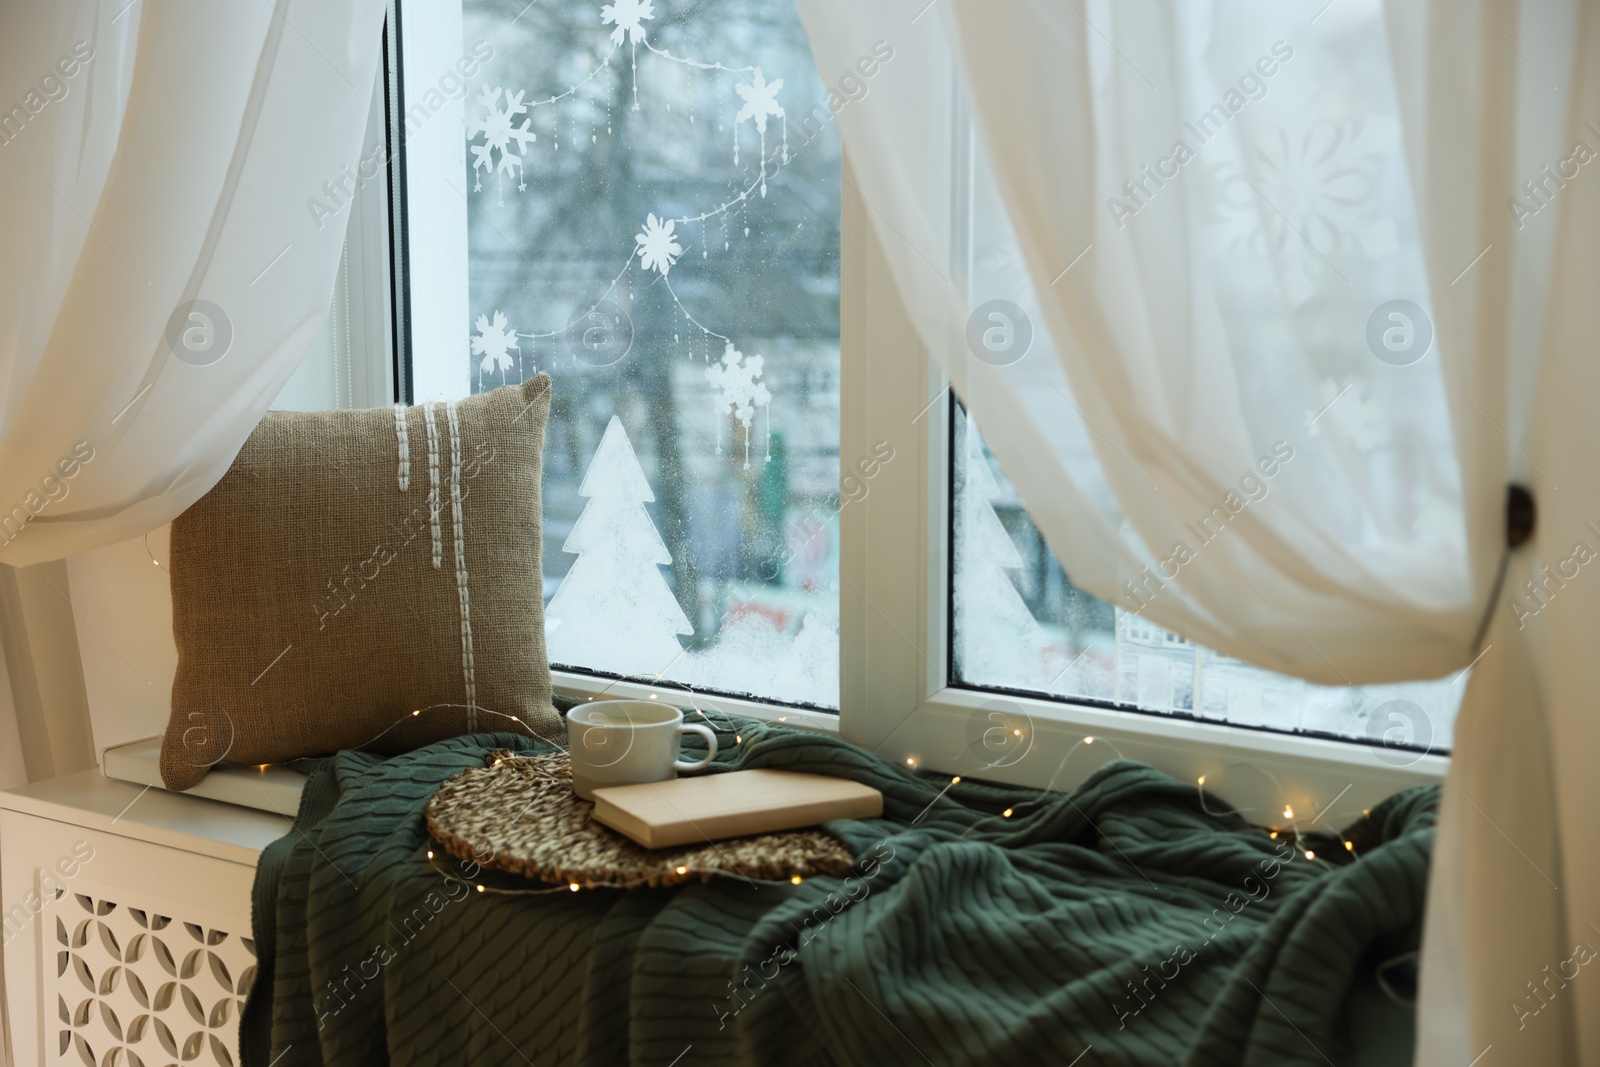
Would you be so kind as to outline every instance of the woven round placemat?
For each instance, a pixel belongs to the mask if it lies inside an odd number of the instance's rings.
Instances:
[[[773,833],[656,850],[647,849],[592,819],[593,804],[573,794],[569,757],[565,752],[529,757],[502,750],[489,755],[486,767],[470,769],[446,781],[429,801],[425,814],[430,835],[452,856],[491,869],[506,871],[549,882],[592,888],[662,887],[717,877],[774,881],[821,874],[844,876],[850,869],[854,858],[837,838],[819,829]]]

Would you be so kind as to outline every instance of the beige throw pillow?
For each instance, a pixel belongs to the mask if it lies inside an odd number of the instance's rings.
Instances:
[[[258,765],[355,747],[393,753],[468,731],[510,730],[560,741],[565,729],[553,707],[544,633],[541,563],[541,449],[550,401],[550,378],[545,374],[455,403],[352,411],[267,413],[224,478],[172,525],[171,562],[174,628],[179,657],[160,769],[168,788],[188,789],[220,761]]]

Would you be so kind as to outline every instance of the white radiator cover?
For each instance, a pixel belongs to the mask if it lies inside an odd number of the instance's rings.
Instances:
[[[287,816],[107,779],[94,770],[0,793],[0,922],[4,923],[5,1007],[11,1062],[18,1067],[165,1067],[169,1064],[237,1067],[239,1014],[256,972],[250,893],[261,849],[291,830]]]
[[[47,1064],[69,1067],[102,1067],[109,1064],[215,1063],[235,1067],[239,1062],[237,1023],[256,970],[255,944],[236,929],[238,917],[199,912],[190,905],[80,878],[53,891],[52,942],[45,947]]]

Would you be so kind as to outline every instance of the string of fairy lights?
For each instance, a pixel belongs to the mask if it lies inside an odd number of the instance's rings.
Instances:
[[[623,889],[629,886],[603,881],[575,882],[535,888],[512,888],[466,878],[444,866],[440,855],[432,846],[424,851],[430,867],[442,876],[479,894],[507,896],[536,896],[604,889]],[[997,814],[976,820],[959,836],[963,837],[995,821],[1011,820],[1066,794],[1054,788],[1055,779],[1077,751],[1099,744],[1112,750],[1117,758],[1124,758],[1121,750],[1110,740],[1087,734],[1073,745],[1064,756],[1050,782],[1035,798],[1016,803]],[[1294,847],[1307,861],[1317,862],[1316,852],[1304,839],[1321,815],[1303,827],[1290,803],[1280,810],[1285,825],[1266,825],[1269,840],[1276,840],[1289,833]],[[754,886],[782,887],[802,885],[805,879],[798,873],[781,880],[753,878],[741,870],[678,864],[672,872],[682,878],[690,875],[736,877]],[[416,709],[400,717],[362,746],[366,748],[403,723],[433,711],[466,710],[465,704],[447,702]],[[1209,775],[1198,775],[1195,788],[1199,807],[1209,817],[1245,816],[1250,808],[1215,810],[1209,803],[1205,786]],[[559,743],[541,735],[519,717],[477,705],[477,712],[510,721],[536,740],[560,748]],[[1228,766],[1253,770],[1268,778],[1282,792],[1276,776],[1252,763],[1245,761]],[[1356,859],[1360,858],[1353,838],[1339,836],[1344,849]],[[956,774],[930,804],[936,803],[964,778]],[[757,740],[767,732],[760,723],[748,723],[743,729],[753,729],[752,740]],[[921,761],[914,755],[903,760],[907,768],[916,772]],[[733,731],[736,746],[745,742],[744,732]],[[511,753],[510,759],[526,759],[532,756]],[[703,708],[694,708],[699,717],[709,718]],[[506,757],[497,757],[491,766],[503,765]],[[1363,818],[1370,817],[1370,809],[1363,809]]]
[[[1056,779],[1077,751],[1099,743],[1111,749],[1119,760],[1126,757],[1110,740],[1087,734],[1071,746],[1058,765],[1057,769],[1038,797],[1004,809],[996,818],[1008,820],[1030,809],[1047,802],[1052,795],[1065,795],[1055,788]],[[1277,840],[1285,833],[1291,834],[1294,850],[1302,854],[1306,860],[1316,862],[1316,850],[1305,841],[1306,836],[1333,804],[1325,805],[1317,817],[1307,824],[1304,834],[1291,804],[1285,803],[1280,814],[1287,826],[1272,824],[1265,826],[1270,840]],[[1244,819],[1251,808],[1233,808],[1220,812],[1208,807],[1205,786],[1208,775],[1202,774],[1196,779],[1196,793],[1201,810],[1210,817],[1219,818],[1234,814]],[[1239,761],[1228,766],[1254,770],[1271,780],[1281,796],[1284,791],[1278,779],[1268,771],[1249,761]],[[1337,836],[1346,851],[1359,860],[1359,855],[1354,839],[1330,831],[1328,836]],[[915,772],[921,762],[915,755],[904,759],[905,765]],[[945,791],[962,781],[961,775],[951,777]],[[990,820],[981,820],[963,832],[962,837]],[[1370,818],[1370,809],[1363,809],[1363,818]],[[1016,732],[1020,738],[1022,732],[1019,728]]]

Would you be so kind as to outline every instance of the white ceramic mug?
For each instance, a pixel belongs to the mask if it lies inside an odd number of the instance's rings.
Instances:
[[[608,786],[673,780],[679,771],[690,772],[704,769],[718,753],[715,734],[707,725],[684,723],[681,709],[650,700],[614,700],[588,703],[572,709],[567,718],[574,791],[580,798],[593,801],[593,790]],[[678,759],[681,736],[689,732],[705,737],[708,754],[696,763]]]

